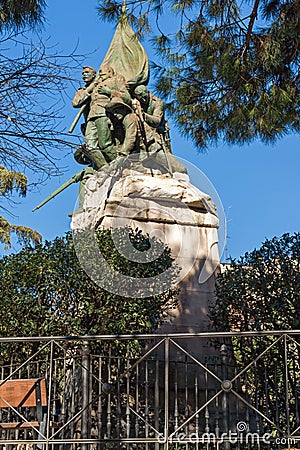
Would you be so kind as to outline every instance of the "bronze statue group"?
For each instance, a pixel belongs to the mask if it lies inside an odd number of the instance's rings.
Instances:
[[[85,85],[77,90],[72,101],[72,105],[79,110],[69,130],[72,132],[80,118],[84,116],[84,122],[81,126],[85,141],[74,153],[75,160],[80,164],[86,165],[84,169],[75,174],[34,209],[38,209],[73,183],[80,182],[79,191],[79,206],[77,212],[82,211],[87,181],[97,172],[98,185],[100,177],[103,183],[109,177],[116,178],[116,174],[121,177],[125,168],[129,167],[133,170],[146,174],[154,174],[154,170],[173,176],[174,172],[188,173],[185,167],[172,155],[170,143],[169,128],[164,115],[164,102],[149,91],[147,85],[149,78],[149,66],[147,54],[127,21],[125,4],[122,11],[113,39],[98,72],[91,66],[83,66],[82,77]]]
[[[121,169],[130,166],[141,173],[153,168],[163,173],[186,172],[186,168],[171,153],[169,133],[169,128],[164,116],[164,102],[150,92],[143,83],[133,87],[128,84],[123,76],[115,73],[114,69],[110,66],[103,66],[97,74],[94,68],[87,66],[83,66],[82,77],[86,86],[79,88],[76,92],[72,102],[73,106],[80,109],[69,130],[72,132],[82,114],[85,120],[81,126],[81,130],[85,138],[85,143],[78,148],[74,154],[75,160],[86,167],[74,175],[37,206],[33,211],[37,210],[73,183],[80,183],[78,197],[79,201],[77,213],[82,211],[86,184],[89,178],[99,171],[103,171],[102,183]]]
[[[95,69],[89,66],[84,66],[82,76],[85,86],[78,89],[71,104],[76,108],[80,107],[86,122],[80,127],[85,138],[85,144],[78,148],[74,155],[77,162],[90,165],[94,170],[98,170],[109,164],[119,156],[127,156],[133,154],[139,155],[141,161],[149,156],[154,157],[164,165],[163,159],[166,159],[166,154],[171,154],[168,126],[164,116],[164,102],[149,91],[145,85],[138,85],[133,88],[127,84],[124,77],[116,73],[112,67],[108,66],[101,67],[97,75]]]

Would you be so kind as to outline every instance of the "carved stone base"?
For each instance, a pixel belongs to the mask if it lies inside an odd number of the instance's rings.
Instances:
[[[75,231],[102,228],[113,228],[129,226],[134,229],[139,228],[142,232],[158,238],[170,247],[178,265],[181,269],[179,286],[181,290],[178,308],[170,312],[168,319],[159,329],[159,333],[193,333],[209,331],[208,306],[209,302],[213,300],[214,290],[215,274],[219,267],[218,242],[217,229],[219,224],[216,208],[210,197],[191,184],[188,175],[183,173],[163,174],[149,170],[143,173],[127,168],[117,177],[108,176],[104,173],[98,172],[87,181],[83,211],[73,215],[71,227]],[[184,347],[203,360],[214,353],[209,341],[203,341],[202,348],[194,348],[192,340]]]

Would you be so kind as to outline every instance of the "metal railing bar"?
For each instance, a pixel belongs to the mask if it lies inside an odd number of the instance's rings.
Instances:
[[[29,420],[28,420],[19,412],[8,402],[2,397],[0,397],[0,400],[4,402],[7,406],[8,407],[13,410],[14,413],[22,419],[22,422],[27,423],[33,429],[42,437],[45,438],[45,437],[37,428],[33,426]]]
[[[79,411],[73,416],[63,425],[54,433],[50,436],[49,437],[49,441],[50,439],[52,443],[52,438],[59,433],[64,429],[78,417],[82,414],[84,410],[88,408],[92,403],[92,401],[85,406],[86,407],[79,410],[81,411]]]
[[[126,443],[130,444],[143,443],[156,443],[159,441],[155,438],[142,439],[130,438],[132,439],[125,438],[120,439],[110,439],[112,440],[104,439],[71,439],[57,440],[49,442],[50,446],[62,444],[84,444],[82,443],[91,444],[104,443],[109,444],[110,442],[115,443]],[[19,440],[0,440],[0,444],[6,442],[4,443],[10,445],[21,444],[39,444],[42,442],[37,440],[31,440],[21,439]],[[173,438],[172,443],[196,443],[197,441],[195,438],[178,440],[180,439]],[[229,442],[229,438],[221,437],[215,437],[215,443],[224,442]],[[204,443],[209,443],[212,441],[208,438],[203,440]],[[293,438],[296,442],[300,442],[300,437]],[[265,437],[259,437],[258,440],[264,442]],[[275,441],[276,438],[270,437],[270,442]],[[200,437],[199,441],[202,443],[202,439]],[[47,442],[43,441],[43,445]]]
[[[288,356],[287,341],[287,337],[285,334],[284,339],[284,357],[285,371],[284,375],[285,381],[285,402],[286,414],[287,432],[289,436],[290,434],[290,419],[289,398],[289,386],[288,365]],[[290,445],[288,445],[288,448],[290,448]]]
[[[25,366],[29,362],[34,358],[49,345],[51,341],[48,338],[48,342],[32,356],[26,359],[26,361],[19,366],[12,372],[3,380],[1,380],[0,385],[0,387],[7,381],[16,373]]]
[[[169,429],[169,374],[170,352],[170,341],[172,341],[168,338],[165,338],[164,355],[164,388],[165,392],[164,399],[165,406],[164,423],[164,437],[165,441],[164,446],[164,450],[168,450],[168,445],[169,435],[168,437]]]
[[[231,392],[234,395],[246,405],[262,417],[268,422],[272,425],[279,431],[283,434],[283,430],[279,427],[271,420],[261,412],[254,406],[237,393],[235,390],[231,389],[230,393]]]
[[[296,432],[300,430],[300,425],[292,432],[291,432],[290,436],[294,436],[295,433],[298,433]]]
[[[296,346],[300,347],[300,343],[295,340],[292,336],[290,336],[287,334],[286,336],[293,342],[297,345]]]
[[[129,405],[129,410],[134,414],[141,420],[146,424],[156,433],[158,434],[156,435],[161,435],[161,433],[145,419],[136,411],[131,407]]]
[[[129,373],[139,364],[144,360],[155,350],[165,341],[164,337],[160,342],[157,343],[142,356],[133,364],[125,370],[122,374],[118,375],[118,376],[115,382],[119,381]]]
[[[47,409],[46,430],[46,434],[47,440],[49,439],[50,431],[50,422],[51,402],[52,385],[53,381],[53,353],[55,341],[51,341],[50,350],[50,358],[49,377],[48,394],[48,398],[47,403],[48,401]],[[47,442],[46,449],[48,450],[48,444]]]
[[[195,412],[172,433],[168,436],[168,439],[171,439],[179,430],[185,426],[198,414],[204,409],[213,401],[222,393],[223,393],[223,390],[221,390],[217,393],[210,399],[204,404]]]
[[[217,380],[221,383],[222,383],[222,380],[215,374],[211,371],[203,364],[192,355],[191,354],[172,339],[170,339],[171,342],[185,354],[189,357],[198,365],[202,368]]]
[[[213,332],[191,333],[181,333],[161,334],[157,333],[155,334],[150,334],[106,335],[97,335],[89,336],[85,335],[71,336],[61,336],[21,337],[0,337],[0,343],[27,342],[34,342],[38,341],[43,342],[51,340],[56,341],[79,341],[83,340],[94,341],[101,340],[105,341],[114,340],[144,340],[170,338],[174,339],[178,338],[182,339],[193,338],[200,338],[241,337],[252,337],[267,336],[300,335],[300,330],[276,330],[272,331],[259,331],[237,332]]]
[[[282,335],[275,341],[270,345],[261,353],[250,363],[235,376],[231,381],[232,383],[237,379],[250,368],[266,353],[282,339],[286,335]]]
[[[76,443],[80,444],[87,443],[85,444],[106,443],[106,444],[113,443],[126,443],[130,444],[130,443],[134,444],[139,443],[158,443],[158,438],[111,438],[109,439],[105,438],[101,439],[97,438],[93,439],[93,438],[82,439],[78,438],[64,438],[66,439],[44,440],[42,442],[43,445],[47,443],[51,446],[57,444],[76,444]],[[25,443],[30,444],[36,444],[41,443],[41,441],[35,440],[28,440],[24,439],[14,440],[0,440],[0,444],[2,443],[15,445],[20,443],[23,444]],[[164,438],[159,438],[160,439]]]

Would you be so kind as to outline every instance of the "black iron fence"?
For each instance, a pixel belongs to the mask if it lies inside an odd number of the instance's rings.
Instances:
[[[23,448],[49,449],[136,449],[155,450],[171,448],[248,448],[300,448],[300,331],[269,333],[211,333],[160,335],[57,337],[0,339],[0,447],[4,449]]]

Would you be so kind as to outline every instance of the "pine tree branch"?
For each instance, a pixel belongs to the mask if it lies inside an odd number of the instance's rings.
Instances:
[[[255,0],[254,6],[252,11],[250,15],[250,19],[247,31],[246,38],[242,53],[241,58],[243,62],[243,66],[242,77],[245,78],[246,76],[246,62],[247,52],[249,48],[250,44],[250,41],[254,24],[257,17],[260,0]]]

